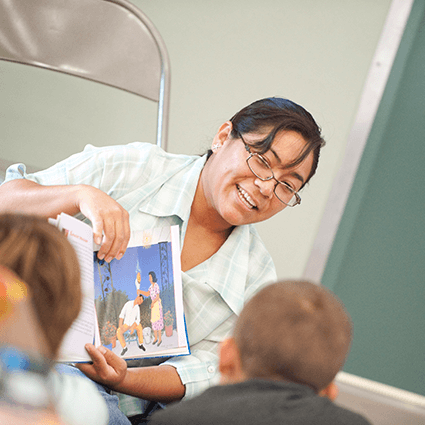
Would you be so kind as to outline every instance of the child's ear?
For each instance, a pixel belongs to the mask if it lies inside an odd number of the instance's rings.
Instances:
[[[332,381],[328,386],[319,392],[319,395],[325,397],[329,398],[332,401],[334,401],[337,397],[339,393],[339,391],[338,387],[334,381]]]
[[[245,376],[242,370],[239,352],[239,350],[233,338],[228,338],[223,341],[220,345],[219,369],[221,376],[221,382],[222,384],[239,382],[245,379]]]

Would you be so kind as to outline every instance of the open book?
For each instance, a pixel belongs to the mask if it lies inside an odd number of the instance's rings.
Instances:
[[[92,229],[88,224],[62,212],[56,219],[49,219],[49,222],[59,228],[66,236],[75,249],[80,263],[83,298],[81,312],[65,336],[59,355],[59,362],[86,362],[91,360],[84,347],[85,343],[92,343],[96,346],[104,345],[118,355],[126,359],[173,356],[190,354],[184,318],[183,305],[178,225],[137,232],[133,232],[126,252],[120,260],[113,259],[109,264],[97,258]]]

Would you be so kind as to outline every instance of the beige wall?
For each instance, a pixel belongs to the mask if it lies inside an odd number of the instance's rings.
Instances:
[[[207,149],[217,128],[235,112],[253,100],[274,95],[285,96],[305,106],[321,125],[327,145],[323,152],[317,175],[302,193],[302,206],[286,210],[267,222],[259,224],[258,228],[275,261],[280,278],[300,277],[306,264],[332,182],[344,153],[346,140],[355,116],[364,82],[391,2],[386,0],[217,0],[212,2],[189,0],[133,0],[151,19],[164,38],[171,59],[172,77],[169,141],[169,151],[177,153],[202,153]],[[0,97],[1,159],[24,162],[34,166],[45,167],[83,148],[87,142],[95,145],[128,143],[135,140],[154,141],[155,128],[144,117],[155,118],[155,109],[129,94],[65,76],[36,69],[24,69],[14,64],[0,63]]]

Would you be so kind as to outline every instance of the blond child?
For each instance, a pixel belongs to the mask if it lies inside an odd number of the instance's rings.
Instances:
[[[105,425],[108,421],[108,409],[94,383],[82,377],[58,374],[53,366],[65,334],[79,313],[81,301],[80,271],[76,253],[64,235],[44,219],[28,215],[2,214],[0,218],[0,284],[4,290],[0,299],[0,405],[2,410],[0,423],[43,423],[75,425]],[[7,417],[10,422],[2,422]]]

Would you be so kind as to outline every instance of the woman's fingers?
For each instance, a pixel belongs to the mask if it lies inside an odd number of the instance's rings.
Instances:
[[[112,387],[121,383],[125,376],[127,368],[126,362],[106,348],[102,346],[96,348],[91,344],[86,344],[85,348],[89,354],[93,362],[92,364],[85,363],[77,365],[79,369],[90,378],[101,383]]]
[[[130,236],[129,215],[127,211],[117,204],[112,208],[110,208],[107,212],[103,212],[103,227],[104,237],[98,255],[99,258],[104,258],[108,263],[114,258],[120,259],[125,252],[129,241]]]
[[[91,344],[86,344],[85,348],[89,354],[92,360],[92,363],[82,363],[76,365],[80,370],[90,378],[96,381],[100,381],[103,376],[102,372],[107,366],[106,360],[99,350],[98,350]],[[101,374],[98,373],[101,372]]]
[[[93,229],[94,241],[101,246],[97,256],[101,259],[104,259],[109,262],[114,258],[120,259],[125,252],[130,238],[129,214],[126,210],[108,195],[98,189],[88,186],[81,185],[78,198],[78,205],[80,210],[92,223]]]
[[[114,258],[120,259],[125,254],[130,237],[129,213],[120,206],[121,210],[114,214],[108,215],[104,230],[104,240],[102,244],[100,254],[109,262]]]

